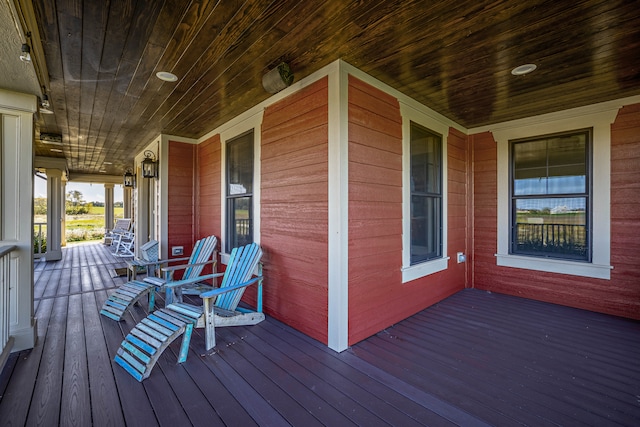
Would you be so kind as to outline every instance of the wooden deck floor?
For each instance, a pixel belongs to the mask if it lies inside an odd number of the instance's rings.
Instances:
[[[604,315],[474,290],[465,290],[340,354],[271,318],[253,327],[219,328],[217,351],[203,356],[204,343],[201,330],[194,337],[187,363],[176,365],[177,341],[162,357],[149,378],[140,384],[113,363],[114,352],[125,334],[145,313],[140,307],[119,324],[97,314],[108,294],[126,279],[112,278],[108,270],[124,264],[99,244],[65,248],[63,261],[36,264],[35,303],[39,339],[35,349],[13,355],[0,376],[0,425],[91,426],[217,426],[315,426],[382,425],[407,426],[555,425],[640,426],[640,323]]]

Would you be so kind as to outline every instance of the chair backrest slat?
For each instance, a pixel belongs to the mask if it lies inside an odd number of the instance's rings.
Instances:
[[[242,247],[234,248],[231,253],[228,265],[220,288],[231,286],[243,283],[250,280],[262,256],[262,250],[258,244],[254,243]],[[235,291],[229,292],[218,296],[215,305],[226,310],[235,310],[240,301],[244,292],[245,288],[242,288]]]
[[[131,219],[129,218],[120,218],[118,219],[117,219],[115,224],[113,230],[118,231],[129,231],[131,224]]]
[[[159,243],[155,240],[151,240],[146,243],[140,247],[141,254],[143,260],[151,262],[158,261],[158,247]]]
[[[211,258],[217,244],[217,238],[214,236],[210,236],[199,240],[195,243],[191,256],[189,260],[189,264],[194,264],[203,263],[207,261]],[[204,268],[204,265],[197,265],[186,268],[182,279],[189,279],[199,276]]]

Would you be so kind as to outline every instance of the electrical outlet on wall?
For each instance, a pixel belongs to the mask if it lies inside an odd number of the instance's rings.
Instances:
[[[462,263],[466,262],[466,255],[462,252],[458,252],[457,255],[457,263]]]
[[[171,248],[172,257],[173,256],[178,256],[183,255],[183,246],[175,246]]]

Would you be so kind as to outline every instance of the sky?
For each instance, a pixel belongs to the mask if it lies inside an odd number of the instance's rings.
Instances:
[[[104,194],[105,192],[103,184],[95,183],[85,183],[67,182],[66,188],[66,192],[79,190],[82,194],[85,202],[104,202],[105,200]],[[36,176],[35,178],[34,197],[38,198],[41,197],[46,197],[47,193],[46,181]],[[116,185],[114,187],[114,202],[123,202],[123,190],[122,185]]]

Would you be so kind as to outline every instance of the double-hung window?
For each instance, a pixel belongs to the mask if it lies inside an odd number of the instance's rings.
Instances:
[[[226,142],[226,155],[227,174],[226,179],[226,207],[227,211],[226,248],[228,254],[235,247],[242,246],[253,242],[253,226],[254,158],[254,131],[252,130]]]
[[[591,128],[563,133],[511,141],[511,178],[510,182],[511,210],[510,254],[521,255],[584,261],[591,262],[591,186],[590,159],[592,134]]]
[[[443,232],[442,161],[442,137],[426,128],[411,121],[410,126],[410,168],[411,196],[410,263],[413,265],[441,257],[443,252]]]

